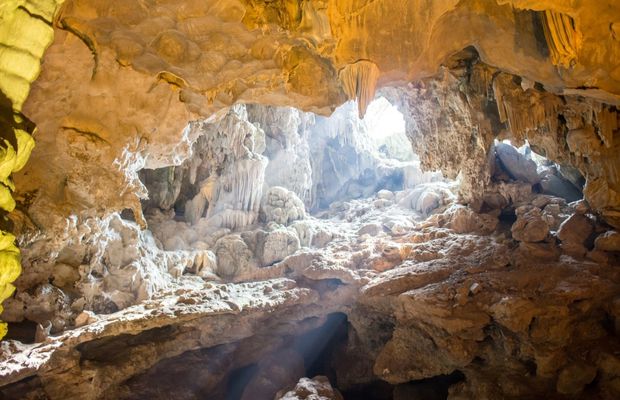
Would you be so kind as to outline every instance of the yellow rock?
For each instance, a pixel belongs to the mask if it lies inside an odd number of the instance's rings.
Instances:
[[[25,131],[17,126],[23,121],[19,114],[30,90],[30,84],[39,76],[41,56],[52,41],[54,33],[52,26],[53,17],[64,0],[5,0],[0,3],[0,90],[10,101],[12,110],[1,110],[13,116],[13,121],[4,121],[0,127],[3,137],[15,137],[16,149],[7,139],[0,146],[0,208],[11,212],[15,207],[15,202],[11,195],[13,185],[10,179],[11,174],[23,168],[34,146],[34,139]],[[15,289],[12,283],[21,274],[20,255],[19,250],[14,244],[15,237],[9,233],[0,232],[0,302],[11,296]],[[0,321],[0,339],[5,336],[8,326]]]

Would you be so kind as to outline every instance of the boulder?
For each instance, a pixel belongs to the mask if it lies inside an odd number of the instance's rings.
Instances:
[[[280,261],[299,250],[300,246],[300,241],[295,229],[291,228],[279,228],[269,232],[261,232],[259,236],[259,258],[262,266],[268,266]]]
[[[236,234],[231,234],[221,238],[216,242],[213,250],[217,261],[217,266],[215,273],[219,276],[225,279],[233,279],[236,275],[249,271],[257,266],[252,252],[240,235]]]
[[[500,143],[495,146],[496,155],[500,161],[501,165],[512,178],[533,184],[539,183],[540,179],[537,173],[537,168],[535,162],[526,158],[522,154],[518,152],[516,148],[508,144]]]
[[[550,225],[544,217],[540,209],[536,207],[528,208],[523,206],[516,209],[517,219],[511,228],[512,235],[515,240],[522,242],[540,242],[544,240],[548,237],[550,229]]]
[[[579,190],[569,181],[553,174],[548,174],[541,179],[540,184],[543,193],[563,198],[570,202],[579,200],[583,198],[583,193]]]
[[[403,207],[409,208],[423,215],[427,215],[436,209],[454,200],[454,196],[446,184],[439,182],[431,183],[421,184],[409,192],[399,203]]]
[[[597,237],[595,241],[595,248],[598,250],[610,252],[620,252],[620,233],[614,230],[610,230]]]
[[[567,254],[578,257],[582,257],[587,253],[586,243],[594,231],[594,226],[592,221],[586,215],[580,214],[573,214],[561,224],[558,230],[558,237],[562,242],[561,247]]]

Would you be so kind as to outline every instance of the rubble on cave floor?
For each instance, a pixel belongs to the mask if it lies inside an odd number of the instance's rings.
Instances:
[[[265,247],[268,243],[289,243],[268,237],[299,231],[300,244],[294,247],[265,248],[250,269],[224,275],[219,265],[209,275],[188,269],[184,277],[194,283],[155,293],[151,299],[107,315],[84,312],[76,319],[76,327],[59,335],[45,336],[39,344],[20,344],[12,341],[3,341],[0,390],[8,399],[13,392],[44,393],[52,398],[134,398],[141,394],[160,399],[149,387],[161,385],[167,397],[190,386],[192,392],[219,393],[238,379],[233,370],[258,362],[252,367],[250,377],[272,376],[275,366],[262,361],[284,350],[301,359],[300,364],[277,379],[281,386],[274,388],[263,380],[250,380],[240,396],[250,400],[251,393],[281,391],[282,398],[304,398],[303,393],[314,390],[327,393],[326,398],[340,398],[323,377],[313,381],[301,379],[309,367],[290,343],[314,329],[331,313],[345,313],[349,332],[318,372],[331,376],[331,385],[346,393],[369,383],[369,375],[389,383],[384,393],[406,393],[425,379],[448,375],[457,370],[463,377],[449,383],[436,383],[433,390],[449,393],[450,398],[492,398],[502,395],[513,399],[535,392],[544,397],[551,393],[569,396],[596,392],[602,398],[617,393],[619,349],[612,338],[619,334],[620,309],[614,297],[618,291],[619,273],[614,265],[618,250],[614,231],[604,228],[583,202],[566,203],[566,200],[533,192],[508,208],[514,209],[514,223],[506,224],[501,212],[479,213],[456,203],[451,196],[440,197],[450,190],[441,182],[402,192],[381,191],[372,198],[339,203],[315,217],[306,215],[286,225],[271,221],[267,226],[253,227],[266,234],[261,240]],[[199,385],[183,367],[205,348],[227,361]],[[251,230],[222,234],[213,245],[232,235],[250,248],[248,237],[264,235]],[[431,203],[438,207],[412,210],[420,197],[442,198]],[[157,382],[163,368],[171,368],[178,382]],[[159,215],[159,224],[174,223],[170,229],[182,234],[179,222]],[[239,248],[229,250],[232,265],[238,265]],[[258,264],[275,253],[273,263]],[[388,327],[387,332],[376,329],[377,324]],[[156,215],[149,222],[157,230]]]

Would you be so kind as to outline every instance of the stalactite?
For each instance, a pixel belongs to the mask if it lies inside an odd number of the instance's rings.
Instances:
[[[365,60],[361,60],[354,63],[349,64],[340,71],[339,76],[344,88],[345,93],[350,100],[357,99],[358,105],[359,117],[363,118],[369,103],[374,99],[377,81],[379,77],[379,70],[376,64],[371,61]]]
[[[566,14],[550,10],[545,10],[543,14],[543,24],[545,37],[550,51],[552,60],[554,64],[565,68],[569,68],[576,64],[578,58],[577,52],[581,44],[581,36],[577,30],[573,18]]]
[[[540,95],[536,92],[531,92],[532,96],[522,96],[523,89],[519,86],[512,83],[510,75],[499,74],[493,81],[493,90],[498,109],[500,121],[508,124],[513,137],[518,143],[522,143],[527,137],[528,132],[543,128],[550,132],[557,132],[558,126],[557,116],[560,104],[559,99],[555,96],[546,96]]]
[[[254,156],[239,160],[230,167],[229,171],[218,179],[214,189],[212,203],[208,206],[207,219],[213,219],[215,225],[234,229],[252,224],[258,215],[264,180],[264,176],[268,161],[264,156],[254,154]]]

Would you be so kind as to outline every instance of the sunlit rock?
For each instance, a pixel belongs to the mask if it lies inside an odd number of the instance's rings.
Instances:
[[[44,1],[14,0],[0,6],[0,123],[5,141],[0,146],[0,203],[13,213],[3,216],[0,239],[0,310],[9,330],[0,345],[0,399],[274,399],[440,398],[444,399],[619,398],[620,304],[618,281],[620,212],[618,6],[615,1],[567,2],[530,0],[378,2],[374,1],[88,0]]]

